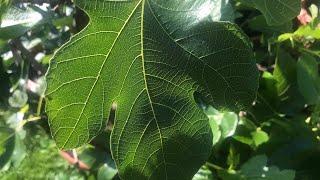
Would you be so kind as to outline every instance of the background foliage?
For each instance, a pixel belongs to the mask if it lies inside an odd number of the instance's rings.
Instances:
[[[233,0],[228,8],[233,8],[233,13],[224,16],[233,19],[249,37],[253,45],[255,57],[260,73],[260,81],[257,99],[248,111],[239,114],[232,112],[220,112],[211,107],[205,108],[213,134],[213,140],[214,146],[210,157],[193,179],[289,179],[318,179],[320,156],[319,134],[320,122],[320,82],[319,71],[320,49],[320,28],[319,1],[303,1],[301,10],[300,1],[291,0],[281,4],[276,4],[282,1],[270,0],[253,1],[249,0]],[[49,61],[57,49],[67,42],[70,37],[84,28],[89,18],[70,1],[61,1],[57,0],[49,1],[42,0],[20,1],[0,0],[0,14],[1,18],[0,31],[0,163],[0,177],[6,179],[40,179],[46,177],[50,179],[118,179],[117,170],[111,157],[108,139],[113,125],[109,124],[104,133],[93,140],[90,144],[72,151],[58,151],[56,146],[51,137],[44,108],[45,75]],[[285,15],[276,12],[287,12]],[[267,2],[267,6],[262,5]]]

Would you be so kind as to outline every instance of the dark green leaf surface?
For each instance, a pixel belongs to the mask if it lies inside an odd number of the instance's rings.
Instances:
[[[320,79],[318,65],[316,59],[309,55],[305,54],[306,55],[301,56],[297,64],[297,77],[299,88],[300,91],[306,100],[309,104],[316,104],[320,103]]]
[[[5,127],[0,127],[0,171],[10,160],[12,155],[13,155],[15,143],[15,134],[13,130]]]
[[[291,170],[284,170],[280,171],[278,167],[273,166],[271,167],[267,167],[267,157],[264,155],[259,155],[250,159],[241,167],[240,172],[249,180],[264,180],[262,179],[271,180],[293,180],[295,177],[295,171]]]
[[[266,19],[268,24],[271,25],[281,25],[286,23],[294,18],[299,15],[299,14],[301,7],[301,0],[238,0],[241,2],[249,6],[252,6],[262,12]]]
[[[278,97],[280,98],[279,107],[280,112],[284,112],[290,114],[294,113],[295,112],[299,112],[303,107],[305,103],[303,97],[299,91],[297,80],[297,64],[295,59],[288,53],[281,48],[278,49],[277,55],[274,72],[273,71],[273,76],[276,81],[277,81],[276,86],[276,88],[278,92]]]
[[[212,145],[212,137],[208,119],[196,103],[194,99],[194,93],[198,92],[215,108],[219,109],[240,110],[251,104],[255,97],[258,81],[258,76],[250,46],[247,39],[235,24],[224,22],[219,22],[215,15],[222,12],[215,10],[215,1],[209,0],[188,1],[176,0],[169,1],[163,0],[101,1],[79,1],[75,3],[87,12],[90,18],[89,25],[58,51],[51,62],[48,75],[47,100],[47,108],[52,134],[60,148],[69,149],[83,145],[100,133],[108,119],[112,104],[116,105],[115,123],[111,138],[111,149],[121,177],[125,179],[171,179],[175,177],[182,179],[190,179],[197,171],[210,154]]]
[[[9,95],[10,88],[9,77],[8,73],[7,73],[3,63],[3,61],[0,57],[0,82],[1,86],[0,91],[0,105],[1,105],[5,104],[6,100],[6,97],[10,96]],[[0,44],[0,48],[1,50],[1,46]]]
[[[266,18],[262,15],[258,15],[260,16],[256,16],[248,21],[248,24],[251,29],[259,31],[264,33],[267,35],[276,35],[287,32],[291,32],[292,30],[292,22],[289,21],[289,22],[279,25],[272,26],[267,24]]]
[[[242,165],[239,171],[229,170],[219,170],[218,173],[220,177],[224,180],[294,180],[295,178],[295,171],[286,169],[281,171],[278,167],[274,166],[268,167],[267,164],[267,156],[263,155],[259,155],[253,157],[246,162]]]
[[[254,5],[255,3],[256,8],[260,10],[266,18],[269,25],[278,25],[283,24],[291,20],[299,14],[301,7],[301,1],[299,0],[253,0]]]

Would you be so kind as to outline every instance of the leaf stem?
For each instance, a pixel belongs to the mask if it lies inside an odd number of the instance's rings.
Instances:
[[[43,102],[44,96],[42,95],[39,97],[37,109],[36,116],[40,116]]]
[[[224,170],[224,168],[222,168],[222,167],[212,163],[208,162],[206,162],[205,165],[216,170]]]
[[[43,119],[39,116],[35,116],[37,117],[32,117],[21,121],[20,123],[16,128],[17,131],[22,129],[24,125],[28,123],[28,122],[32,122],[37,121]]]

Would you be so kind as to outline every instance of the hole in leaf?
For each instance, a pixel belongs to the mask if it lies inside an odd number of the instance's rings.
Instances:
[[[115,116],[117,108],[117,103],[113,102],[112,105],[111,109],[110,110],[109,116],[106,129],[108,130],[112,130],[114,125]]]

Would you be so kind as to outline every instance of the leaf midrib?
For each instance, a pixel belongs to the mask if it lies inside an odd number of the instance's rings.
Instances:
[[[151,99],[148,87],[145,67],[144,50],[144,39],[143,35],[144,19],[144,15],[145,1],[147,0],[143,0],[142,10],[141,21],[141,45],[142,61],[143,73],[146,89],[148,97],[154,118],[155,122],[156,122],[157,128],[159,132],[161,146],[162,156],[164,164],[164,168],[166,177],[166,179],[168,179],[168,175],[166,165],[166,161],[164,156],[163,143],[163,139],[161,131],[157,120],[156,117],[154,109],[152,100]]]
[[[279,3],[283,5],[289,9],[293,12],[295,13],[295,9],[289,5],[281,1],[282,0],[277,0]]]

